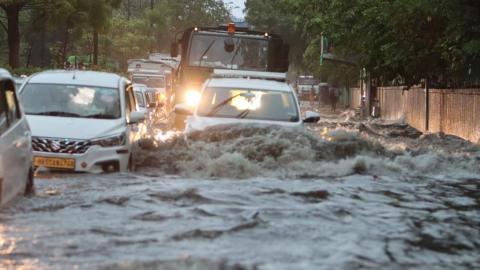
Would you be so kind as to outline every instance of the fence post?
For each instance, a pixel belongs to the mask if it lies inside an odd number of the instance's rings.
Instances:
[[[425,79],[425,131],[428,131],[429,129],[429,88],[428,75]]]

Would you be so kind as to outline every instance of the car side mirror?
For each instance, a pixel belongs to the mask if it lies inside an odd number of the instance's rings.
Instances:
[[[175,42],[174,41],[171,45],[171,48],[170,53],[172,58],[176,58],[178,55],[178,44]]]
[[[143,112],[135,111],[133,112],[131,112],[129,122],[129,124],[135,124],[143,122],[146,118],[144,113]]]
[[[193,113],[189,106],[185,104],[176,104],[174,108],[174,110],[176,114],[185,115],[192,115]]]
[[[315,123],[319,121],[320,119],[320,114],[317,113],[312,111],[306,111],[305,116],[305,118],[303,120],[304,123]]]

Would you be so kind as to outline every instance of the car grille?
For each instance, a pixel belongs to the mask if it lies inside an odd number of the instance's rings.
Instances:
[[[76,154],[82,154],[86,152],[91,145],[88,140],[78,140],[60,139],[46,138],[32,137],[32,146],[34,151],[55,153]]]

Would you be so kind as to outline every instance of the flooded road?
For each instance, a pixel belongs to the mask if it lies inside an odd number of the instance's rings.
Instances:
[[[103,175],[52,175],[36,181],[37,193],[34,197],[20,199],[0,211],[0,268],[47,269],[342,269],[372,268],[383,269],[474,269],[480,266],[480,148],[457,138],[433,134],[422,135],[405,125],[394,123],[356,121],[352,111],[341,115],[325,115],[321,123],[311,126],[306,130],[287,130],[269,127],[234,126],[186,136],[166,133],[157,135],[158,141],[148,150],[142,150],[137,162],[137,172]]]

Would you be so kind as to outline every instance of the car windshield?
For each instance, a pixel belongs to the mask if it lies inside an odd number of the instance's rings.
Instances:
[[[233,41],[231,49],[227,49],[226,41],[230,37],[196,34],[192,37],[191,48],[189,55],[189,66],[196,66],[216,68],[223,68],[248,70],[267,71],[268,46],[268,41],[264,39],[245,38],[233,37]]]
[[[284,121],[295,122],[299,120],[298,108],[292,93],[287,92],[252,89],[218,88],[208,88],[203,92],[197,112],[198,116],[215,117],[252,119],[278,121]]]
[[[32,83],[26,85],[21,93],[21,102],[26,113],[32,115],[46,115],[55,116],[109,119],[116,119],[121,116],[119,90],[114,88],[108,88],[92,86],[67,85],[61,84],[38,84]]]
[[[132,82],[138,84],[143,84],[147,86],[147,87],[156,88],[164,88],[165,86],[165,81],[164,77],[157,76],[153,77],[149,76],[142,76],[134,75],[132,79]]]

